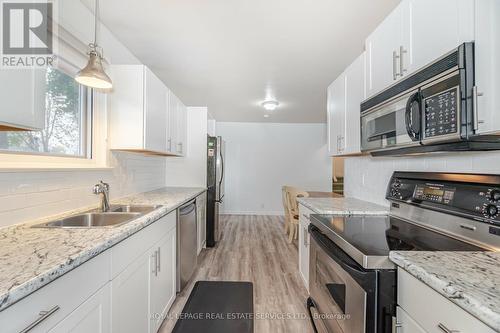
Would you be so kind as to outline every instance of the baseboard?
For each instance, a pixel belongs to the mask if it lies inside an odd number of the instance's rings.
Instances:
[[[263,215],[278,216],[282,216],[285,214],[281,211],[223,211],[225,212],[220,212],[221,215]]]

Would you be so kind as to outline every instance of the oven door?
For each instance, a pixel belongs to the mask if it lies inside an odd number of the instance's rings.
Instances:
[[[421,122],[421,117],[420,96],[418,90],[414,90],[402,95],[364,112],[361,116],[361,145],[363,151],[369,151],[396,148],[403,146],[419,145]]]
[[[309,230],[311,234],[310,261],[310,298],[308,302],[308,306],[315,332],[342,333],[355,333],[374,332],[376,277],[375,271],[366,271],[325,236],[315,226],[310,226]]]

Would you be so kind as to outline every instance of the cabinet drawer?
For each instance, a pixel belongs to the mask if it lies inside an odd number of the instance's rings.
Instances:
[[[86,300],[109,281],[110,273],[109,269],[111,260],[110,255],[110,251],[106,251],[69,272],[23,299],[9,307],[0,313],[0,323],[1,331],[7,333],[16,333],[21,332],[42,317],[41,311],[48,311],[44,320],[40,321],[29,333],[42,332],[47,332]]]
[[[177,212],[173,211],[135,234],[116,245],[111,249],[112,253],[111,278],[114,278],[143,253],[147,251],[152,245],[156,243],[174,227],[175,229]]]
[[[493,333],[494,331],[490,328],[467,312],[438,293],[402,269],[398,267],[398,305],[428,333],[443,333],[445,327],[453,332],[458,332],[466,333],[470,332],[479,333]]]

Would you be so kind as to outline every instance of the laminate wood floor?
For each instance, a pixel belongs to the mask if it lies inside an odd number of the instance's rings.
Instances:
[[[298,269],[298,253],[296,245],[288,243],[284,234],[283,217],[273,216],[250,216],[222,215],[221,219],[222,231],[222,239],[215,248],[203,250],[198,259],[198,267],[190,284],[183,292],[179,294],[161,328],[159,333],[170,333],[175,324],[176,318],[181,312],[195,282],[201,280],[249,281],[254,284],[254,309],[255,313],[254,328],[254,333],[307,333],[312,332],[305,304],[307,297],[307,292]]]

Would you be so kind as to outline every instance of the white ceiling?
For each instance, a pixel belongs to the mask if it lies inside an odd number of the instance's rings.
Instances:
[[[100,2],[102,21],[138,58],[158,75],[187,106],[208,106],[211,114],[219,121],[266,122],[326,122],[326,88],[342,71],[353,60],[363,51],[365,38],[400,1],[398,0],[179,0],[106,0]],[[259,105],[267,96],[277,98],[281,106],[268,117],[264,119],[265,110]],[[93,7],[93,0],[83,0],[89,7]]]

